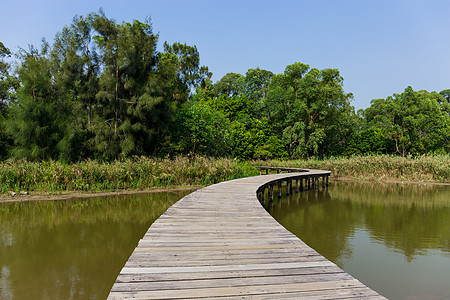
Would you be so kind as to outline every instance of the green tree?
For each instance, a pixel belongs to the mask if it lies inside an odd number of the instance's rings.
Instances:
[[[238,73],[232,73],[232,72],[224,75],[219,81],[214,84],[214,87],[217,95],[225,95],[229,97],[240,95],[243,91],[244,90],[245,78],[244,76]]]
[[[266,99],[269,87],[270,82],[273,76],[272,72],[258,68],[253,69],[249,69],[246,73],[244,83],[243,94],[250,100],[254,103],[254,117],[261,118],[262,116],[261,114],[263,106],[264,100]]]
[[[309,66],[301,63],[295,63],[286,67],[285,72],[274,76],[269,86],[268,94],[264,104],[265,114],[273,125],[275,131],[279,133],[288,149],[290,157],[307,157],[313,155],[323,156],[342,152],[352,126],[353,110],[349,103],[353,95],[343,92],[343,80],[337,69],[309,69]],[[336,145],[342,144],[337,151]]]
[[[194,156],[198,154],[212,156],[228,156],[230,149],[229,121],[219,112],[214,111],[206,104],[202,102],[194,101],[185,104],[179,112],[176,122],[176,127],[175,140],[171,147],[178,153],[190,154]]]
[[[345,150],[344,155],[350,156],[353,155],[376,155],[385,154],[387,149],[387,142],[382,130],[383,129],[372,127],[371,128],[362,130],[361,132],[357,133],[350,139],[347,147]]]
[[[5,47],[1,41],[0,43],[0,115],[5,115],[9,102],[13,101],[15,96],[15,91],[19,86],[19,82],[17,78],[11,76],[10,71],[11,67],[9,63],[3,59],[10,57],[11,53],[9,49]]]
[[[15,98],[15,92],[19,86],[19,82],[18,79],[10,75],[10,64],[5,61],[4,58],[10,57],[11,53],[9,49],[5,47],[1,41],[0,43],[0,159],[3,159],[7,157],[7,148],[11,145],[12,141],[10,137],[7,133],[4,124],[7,112],[8,107]]]
[[[100,11],[93,21],[93,26],[97,33],[94,37],[100,51],[104,70],[100,76],[99,85],[100,89],[96,96],[97,101],[93,131],[95,136],[91,141],[98,155],[108,159],[116,158],[120,155],[143,154],[152,150],[152,138],[159,133],[154,131],[152,119],[153,111],[161,101],[157,88],[155,88],[157,60],[156,46],[158,38],[153,32],[149,19],[145,23],[135,20],[131,23],[116,24],[114,20],[110,20]]]
[[[92,43],[93,20],[94,16],[91,14],[87,17],[74,17],[72,25],[66,26],[56,35],[50,57],[51,58],[53,83],[57,96],[61,104],[60,108],[61,112],[58,114],[61,125],[65,128],[63,137],[58,143],[59,157],[63,160],[76,161],[90,156],[92,152],[86,141],[91,137],[91,122],[95,105],[95,98],[98,91],[98,78],[100,66],[100,61]]]
[[[285,158],[287,157],[287,153],[281,140],[271,132],[272,130],[267,121],[254,118],[250,118],[246,123],[235,121],[231,124],[232,147],[232,154],[233,156],[242,160],[253,159],[266,159]]]
[[[414,91],[411,87],[407,87],[403,93],[399,94],[395,94],[385,99],[376,99],[371,101],[371,106],[364,111],[364,116],[368,125],[382,129],[384,135],[389,141],[390,145],[388,145],[390,152],[404,156],[408,154],[414,155],[423,154],[431,152],[449,152],[450,136],[450,117],[448,113],[445,109],[448,105],[447,100],[441,95],[435,92],[419,91]]]
[[[13,147],[11,151],[13,156],[20,158],[26,158],[32,160],[44,160],[52,158],[57,158],[57,144],[61,137],[62,131],[58,122],[58,109],[60,104],[55,97],[55,92],[52,85],[51,66],[50,60],[48,57],[48,45],[44,40],[41,52],[31,47],[29,51],[21,50],[20,56],[23,62],[18,70],[21,86],[18,91],[16,103],[11,104],[6,122],[6,129],[14,141]]]
[[[213,110],[218,111],[224,114],[231,121],[239,120],[240,121],[244,121],[252,116],[254,107],[253,102],[249,100],[246,96],[242,95],[234,95],[230,97],[222,94],[215,98],[211,98],[203,99]]]
[[[259,67],[254,69],[248,69],[245,75],[244,85],[244,89],[243,93],[251,100],[256,103],[260,101],[266,97],[268,90],[270,82],[273,76],[273,73],[269,71],[260,69]]]
[[[191,91],[198,87],[203,82],[212,75],[206,66],[200,66],[200,56],[196,46],[191,46],[177,42],[171,45],[166,42],[164,44],[164,52],[167,53],[173,54],[177,57],[176,68],[176,77],[179,83],[177,86],[176,97],[180,98],[182,102],[186,101]]]

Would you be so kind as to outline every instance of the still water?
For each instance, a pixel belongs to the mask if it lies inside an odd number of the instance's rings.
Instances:
[[[276,220],[314,249],[355,277],[389,299],[450,299],[450,186],[352,183],[340,182],[332,184],[328,189],[313,190],[283,197],[280,202],[276,201],[269,209]]]
[[[191,191],[185,191],[93,198],[84,200],[13,203],[0,204],[0,299],[105,299],[121,269],[141,238],[153,221],[157,219],[167,208]]]

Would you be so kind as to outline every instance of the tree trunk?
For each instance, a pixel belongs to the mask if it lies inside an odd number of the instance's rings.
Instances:
[[[119,100],[118,92],[119,76],[119,70],[117,64],[117,62],[115,68],[116,73],[115,92],[115,122],[114,126],[115,130],[114,129],[115,135],[116,136],[117,136],[118,124],[118,118]]]

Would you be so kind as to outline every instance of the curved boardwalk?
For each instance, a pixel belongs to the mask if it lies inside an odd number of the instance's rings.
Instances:
[[[277,180],[295,177],[323,174],[323,171],[311,170],[301,173],[277,174],[259,176],[229,181],[206,187],[188,195],[169,208],[158,220],[153,223],[132,254],[117,278],[109,295],[109,299],[135,298],[145,299],[181,299],[204,298],[241,299],[385,299],[346,273],[312,249],[272,218],[261,205],[256,196],[256,191],[263,185]]]

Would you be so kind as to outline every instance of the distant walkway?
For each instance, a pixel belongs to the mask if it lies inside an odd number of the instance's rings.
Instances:
[[[141,299],[182,299],[205,298],[238,299],[385,299],[323,257],[283,227],[269,215],[257,199],[257,191],[262,201],[279,181],[287,181],[288,192],[290,182],[297,180],[297,189],[304,178],[314,178],[313,183],[318,188],[316,179],[331,172],[315,170],[305,170],[299,173],[272,174],[233,180],[209,186],[187,195],[167,210],[158,220],[153,223],[132,254],[114,283],[108,299],[136,298]]]

